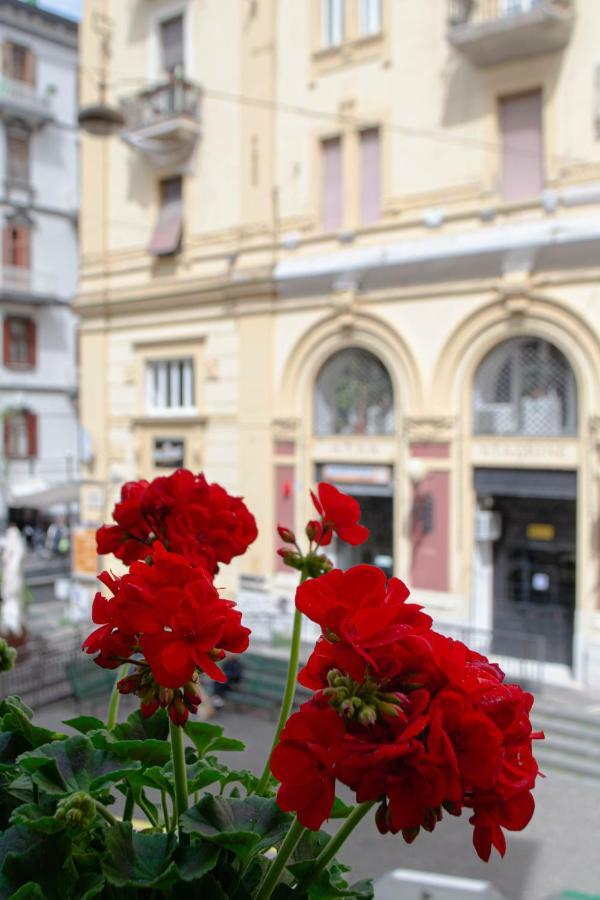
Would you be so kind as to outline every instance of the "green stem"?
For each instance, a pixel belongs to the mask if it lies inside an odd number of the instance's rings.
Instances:
[[[295,890],[298,895],[302,894],[319,876],[329,863],[336,855],[338,851],[350,834],[373,807],[377,801],[369,801],[356,806],[336,833],[327,843],[315,861],[313,866],[301,880]]]
[[[170,820],[167,803],[166,794],[165,790],[161,788],[161,798],[162,812],[164,821],[165,831],[170,831]]]
[[[188,793],[187,778],[183,732],[183,728],[176,725],[170,720],[170,727],[171,749],[175,786],[175,801],[176,819],[178,823],[181,816],[188,808]],[[189,836],[183,833],[179,824],[179,836],[181,845],[189,843]]]
[[[107,728],[109,731],[113,729],[117,723],[120,700],[120,694],[117,688],[118,682],[128,674],[129,668],[129,662],[119,667],[112,690],[107,711]]]
[[[95,803],[97,811],[109,824],[114,825],[118,824],[118,820],[110,812],[100,801],[96,800]]]
[[[295,695],[300,653],[302,613],[296,608],[294,617],[289,662],[285,689],[280,710],[279,717],[272,744],[262,775],[256,789],[256,794],[263,796],[268,783],[270,775],[270,758],[278,742],[280,734],[289,716],[292,709]],[[303,571],[300,581],[300,585],[309,577],[307,572]]]
[[[277,853],[275,858],[267,870],[255,896],[255,900],[269,900],[278,883],[289,858],[303,834],[306,830],[296,818],[293,823]]]
[[[129,785],[127,792],[123,815],[123,821],[131,821],[133,816],[134,804],[134,797],[132,788]]]
[[[152,807],[147,799],[142,792],[138,800],[138,804],[148,819],[152,826],[157,827],[159,823],[158,818]]]

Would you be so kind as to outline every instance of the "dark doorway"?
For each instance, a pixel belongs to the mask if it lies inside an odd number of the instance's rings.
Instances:
[[[361,507],[361,523],[369,529],[369,538],[364,544],[355,547],[334,539],[331,550],[336,566],[345,570],[352,566],[365,563],[379,566],[390,578],[393,573],[394,538],[393,481],[393,468],[386,466],[375,466],[332,464],[325,464],[317,466],[317,481],[325,480],[356,499]]]
[[[576,548],[576,502],[571,499],[551,499],[535,497],[493,496],[493,507],[501,516],[501,535],[494,548],[494,650],[509,655],[522,655],[511,648],[509,633],[523,637],[540,635],[544,641],[538,642],[539,652],[548,661],[571,665],[575,598]],[[532,638],[530,655],[535,655],[536,642]]]

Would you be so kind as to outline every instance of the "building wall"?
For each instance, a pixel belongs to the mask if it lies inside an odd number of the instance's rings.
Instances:
[[[3,225],[14,215],[24,216],[31,224],[29,276],[23,274],[20,291],[12,290],[14,275],[3,266],[0,270],[0,319],[13,315],[31,318],[36,326],[36,365],[30,370],[20,370],[0,364],[0,412],[26,408],[37,417],[37,457],[28,461],[8,460],[3,449],[0,477],[0,520],[4,519],[14,497],[74,478],[79,462],[79,441],[77,419],[77,320],[70,307],[77,285],[79,266],[77,224],[79,205],[79,137],[77,124],[78,76],[77,28],[74,23],[10,0],[0,4],[0,46],[9,41],[28,47],[35,59],[35,85],[32,91],[36,107],[45,107],[49,118],[29,119],[29,102],[26,98],[11,109],[2,103],[0,129],[0,213]],[[22,190],[7,181],[6,125],[12,121],[28,122],[30,129],[30,190]],[[12,92],[5,84],[2,90],[4,98]]]
[[[143,366],[153,353],[176,356],[185,344],[196,361],[198,409],[186,419],[170,420],[186,440],[186,463],[245,496],[261,524],[261,537],[227,580],[232,588],[237,574],[264,575],[276,594],[291,592],[294,578],[276,567],[274,527],[281,514],[300,531],[311,512],[308,491],[320,462],[394,466],[394,566],[422,601],[443,621],[491,627],[485,572],[476,561],[474,469],[479,466],[578,471],[575,676],[597,680],[600,673],[600,621],[595,539],[597,519],[600,323],[599,259],[600,145],[595,118],[597,55],[591,36],[600,27],[600,9],[593,0],[578,0],[571,34],[561,49],[487,66],[476,66],[448,41],[446,3],[383,0],[383,34],[324,51],[318,47],[318,3],[262,2],[241,7],[233,0],[214,6],[196,1],[186,4],[186,47],[195,48],[185,75],[205,87],[201,137],[181,171],[184,177],[184,236],[180,253],[160,261],[147,252],[162,171],[121,140],[83,145],[83,269],[77,306],[82,318],[82,418],[93,437],[96,459],[88,474],[102,485],[104,504],[83,502],[84,515],[93,523],[108,515],[119,481],[153,473],[148,447],[166,428],[144,410]],[[562,350],[578,378],[579,429],[573,438],[475,438],[472,433],[472,388],[476,367],[497,343],[520,334],[544,338]],[[313,394],[317,372],[333,352],[350,345],[370,350],[387,366],[395,392],[396,434],[389,437],[314,437]],[[542,88],[545,185],[543,195],[508,203],[499,196],[500,152],[497,111],[499,97]],[[126,74],[156,80],[156,19],[179,8],[166,2],[140,14],[136,5],[105,0],[105,11],[114,17],[114,101],[131,92]],[[382,129],[382,216],[368,227],[358,222],[358,131],[376,125]],[[338,234],[321,227],[319,142],[339,134],[344,140],[344,220]],[[432,531],[418,538],[413,531],[414,496],[420,490],[433,494],[436,513]],[[83,52],[93,60],[96,44],[89,17],[83,23]],[[427,475],[416,489],[411,482],[409,460],[422,460]],[[349,0],[350,22],[358,6]]]

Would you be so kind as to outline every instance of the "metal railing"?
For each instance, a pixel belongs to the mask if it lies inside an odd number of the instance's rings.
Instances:
[[[131,97],[123,99],[121,104],[126,123],[126,128],[130,130],[140,129],[159,124],[181,116],[188,117],[199,121],[201,117],[201,107],[202,91],[199,86],[183,79],[175,79],[145,90]]]
[[[55,632],[47,639],[36,636],[27,641],[25,645],[18,649],[16,666],[10,671],[0,674],[0,699],[12,695],[18,695],[26,704],[35,709],[54,702],[71,698],[73,691],[67,673],[68,663],[82,656],[81,643],[85,636],[85,631],[69,627]]]
[[[448,0],[448,20],[450,26],[462,25],[467,23],[474,24],[521,15],[531,11],[538,6],[543,6],[560,11],[568,12],[572,7],[572,0]]]
[[[3,265],[0,269],[0,291],[20,293],[27,295],[50,296],[58,295],[59,291],[58,279],[56,273],[41,272],[35,269],[17,266]]]
[[[20,107],[25,110],[35,112],[43,116],[51,115],[50,98],[48,94],[40,94],[36,87],[26,82],[13,79],[6,77],[0,77],[0,105],[3,101],[7,101],[15,108]]]

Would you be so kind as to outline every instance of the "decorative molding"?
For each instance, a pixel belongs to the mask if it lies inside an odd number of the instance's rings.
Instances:
[[[456,416],[413,416],[404,418],[404,433],[410,443],[447,443],[451,441],[456,429],[457,420]]]
[[[292,417],[282,418],[273,418],[272,423],[273,437],[274,441],[291,441],[296,439],[301,424],[299,418]]]

